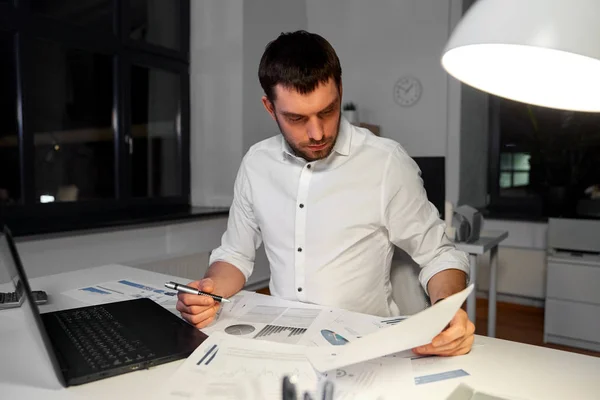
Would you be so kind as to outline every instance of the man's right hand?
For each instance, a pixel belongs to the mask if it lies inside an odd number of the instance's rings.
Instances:
[[[183,318],[198,328],[203,328],[209,325],[214,319],[220,304],[220,303],[207,296],[189,294],[180,292],[178,295],[178,300],[176,308],[181,314]],[[213,293],[214,287],[214,282],[209,277],[201,280],[190,282],[187,285],[198,289],[207,293]]]

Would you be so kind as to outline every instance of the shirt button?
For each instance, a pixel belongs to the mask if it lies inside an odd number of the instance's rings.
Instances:
[[[311,168],[311,164],[307,164],[307,168],[310,169]]]
[[[298,287],[297,290],[298,292],[302,292],[303,288],[302,290],[302,287]]]
[[[304,204],[299,204],[300,209],[301,208],[304,208]]]
[[[298,252],[302,252],[302,248],[299,247],[297,250]]]

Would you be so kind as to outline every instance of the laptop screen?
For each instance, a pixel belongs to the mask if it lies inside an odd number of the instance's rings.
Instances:
[[[6,315],[14,316],[18,323],[23,323],[29,335],[37,346],[40,359],[45,365],[35,363],[30,360],[24,360],[24,366],[25,370],[20,372],[30,376],[36,375],[39,370],[40,385],[46,386],[57,387],[57,383],[64,385],[63,378],[49,339],[41,319],[38,307],[33,299],[33,295],[14,242],[8,228],[4,227],[0,235],[0,269],[3,277],[0,291],[15,291],[20,299],[21,307],[0,311]],[[12,368],[9,372],[2,370],[2,374],[8,373],[12,375],[17,373],[14,360],[7,363]],[[53,369],[53,373],[48,375],[48,369]],[[24,338],[14,338],[22,340]],[[34,384],[39,382],[29,382]],[[4,278],[8,277],[8,281]]]

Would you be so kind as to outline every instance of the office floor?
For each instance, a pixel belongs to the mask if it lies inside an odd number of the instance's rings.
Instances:
[[[497,302],[496,337],[502,339],[535,345],[600,357],[600,352],[597,352],[565,346],[543,343],[544,315],[544,308],[525,306],[509,303]],[[488,303],[487,299],[477,299],[477,316],[476,333],[482,335],[487,334],[487,311]]]
[[[525,306],[508,303],[498,302],[497,307],[497,317],[496,334],[497,338],[524,343],[546,347],[600,357],[600,352],[596,352],[564,346],[543,343],[544,309],[535,307]],[[487,299],[477,299],[477,316],[476,333],[482,335],[486,335],[487,331],[487,311],[488,303]],[[257,291],[258,293],[269,294],[268,287]]]

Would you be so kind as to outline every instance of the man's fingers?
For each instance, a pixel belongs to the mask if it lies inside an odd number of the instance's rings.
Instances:
[[[466,352],[461,352],[461,350],[465,348],[470,349],[474,340],[474,336],[465,336],[467,337],[462,337],[442,346],[435,346],[431,344],[426,345],[418,347],[413,350],[416,354],[423,355],[457,355],[457,353],[466,354]]]
[[[188,283],[187,286],[191,286],[201,291],[203,291],[211,294],[214,289],[214,283],[212,279],[210,278],[206,278],[199,280]]]
[[[214,289],[214,283],[211,278],[206,278],[202,280],[201,279],[199,286],[198,285],[199,290],[209,293],[212,293]]]
[[[204,296],[185,293],[180,292],[178,295],[178,300],[182,303],[187,306],[205,306],[207,307],[215,305],[215,300],[208,296]]]
[[[449,326],[432,340],[432,344],[437,347],[445,345],[452,342],[457,339],[474,334],[475,328],[474,324],[469,320],[467,315],[464,311],[459,309],[457,313],[450,323]]]
[[[176,309],[180,312],[195,315],[199,314],[209,309],[214,307],[216,311],[218,309],[220,305],[221,304],[217,303],[216,303],[211,306],[202,306],[194,305],[188,306],[181,302],[176,303]]]
[[[214,320],[214,316],[212,316],[206,319],[199,322],[194,322],[194,316],[193,316],[189,314],[181,313],[182,317],[197,328],[199,329],[203,328],[207,326]]]
[[[416,354],[425,355],[437,355],[446,356],[464,354],[468,353],[474,341],[474,336],[475,326],[468,318],[467,314],[462,309],[458,311],[446,329],[435,337],[430,344],[413,349]]]
[[[210,319],[212,320],[216,314],[218,307],[211,307],[197,314],[192,314],[185,312],[181,312],[182,317],[186,319],[189,322],[197,326],[200,325],[207,326],[206,320]]]
[[[453,342],[458,339],[462,339],[466,334],[466,330],[464,326],[459,324],[453,325],[451,324],[447,329],[443,331],[435,337],[433,339],[431,343],[436,347],[440,347]]]
[[[468,353],[471,351],[472,345],[474,341],[474,337],[469,337],[463,341],[460,346],[459,346],[455,349],[440,352],[435,355],[446,357],[463,355]]]
[[[421,346],[415,349],[418,354],[429,355],[434,354],[438,354],[444,352],[453,350],[457,348],[462,344],[465,339],[462,337],[451,342],[441,346],[436,346],[432,344]]]
[[[214,315],[210,317],[198,324],[196,324],[196,327],[199,329],[203,328],[211,324],[213,321],[215,317]]]

